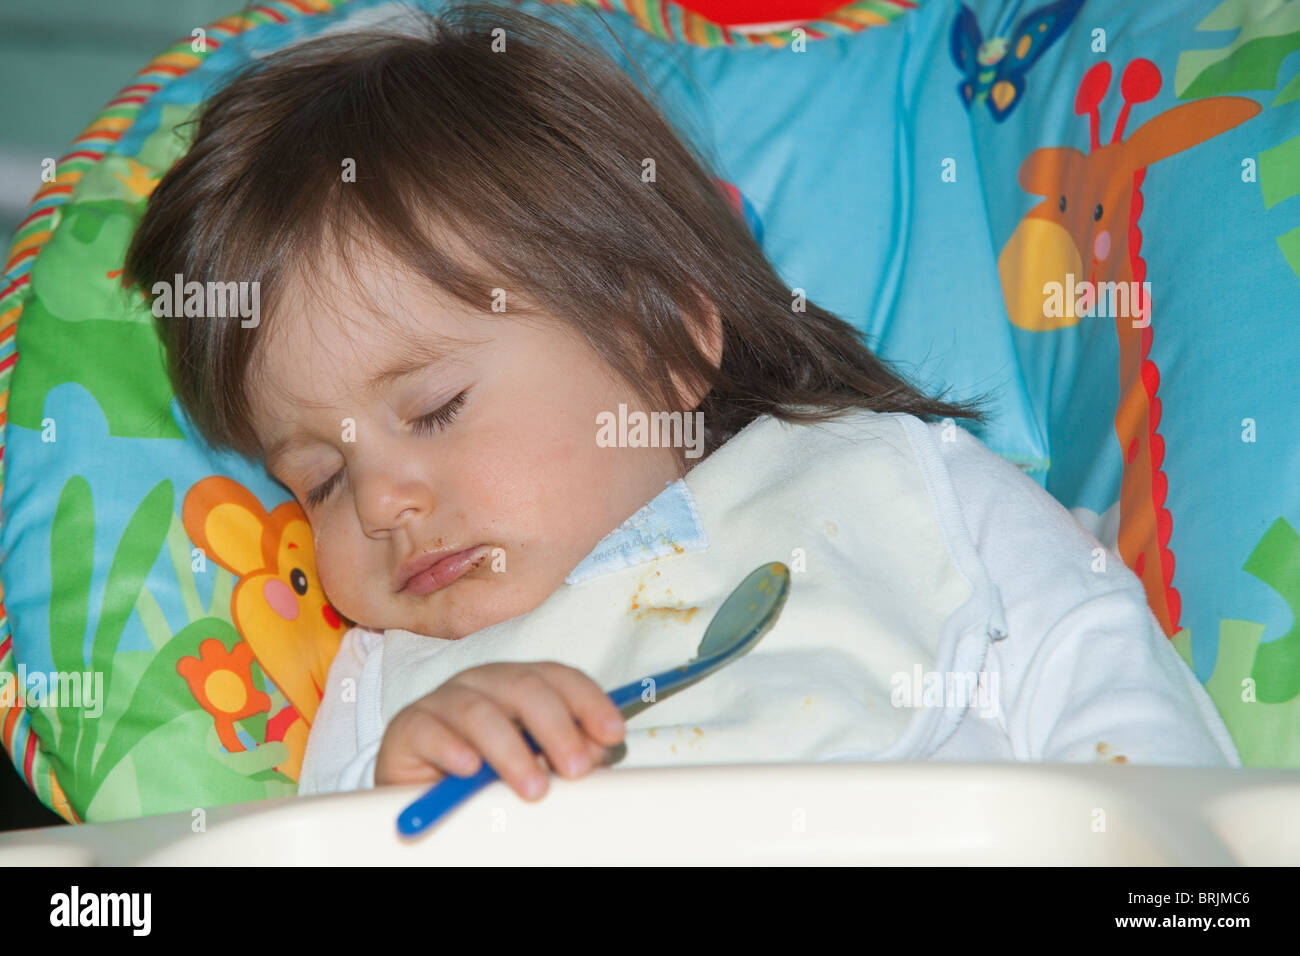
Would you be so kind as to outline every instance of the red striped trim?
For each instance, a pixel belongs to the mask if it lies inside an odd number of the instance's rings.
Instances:
[[[201,54],[193,51],[192,45],[196,38],[192,34],[176,38],[166,50],[158,56],[187,54],[197,56],[206,56],[206,50]],[[219,48],[223,41],[214,36],[215,31],[205,28],[207,32],[203,42],[214,49]],[[191,47],[187,50],[176,50],[177,47]]]
[[[103,139],[109,142],[115,142],[121,137],[121,131],[99,129],[92,132],[86,132],[74,139],[73,144],[77,144],[100,139]]]
[[[5,272],[26,259],[34,257],[39,250],[36,248],[29,248],[13,258],[6,266]]]
[[[0,373],[1,373],[13,366],[17,358],[19,353],[16,351],[3,360],[0,360]]]
[[[288,22],[288,18],[272,8],[265,6],[259,6],[253,9],[256,12],[262,12],[272,19],[281,24]]]
[[[49,206],[37,210],[19,223],[16,229],[16,232],[20,231],[36,219],[42,216],[52,215],[55,207]],[[4,294],[0,292],[0,297]]]
[[[94,160],[98,160],[104,157],[104,153],[87,150],[76,150],[65,155],[60,159],[60,163],[68,162],[79,157]]]
[[[31,276],[25,275],[15,280],[11,285],[0,291],[0,300],[2,300],[18,289],[22,286],[28,284]]]
[[[19,706],[15,704],[6,710],[0,720],[0,744],[10,740],[16,740],[15,729],[23,713]]]
[[[140,71],[137,75],[146,75],[154,73],[167,73],[175,76],[179,76],[189,71],[193,67],[183,67],[164,64],[152,64]]]
[[[24,757],[24,777],[30,788],[33,784],[32,777],[32,766],[34,762],[36,747],[36,734],[29,732]]]

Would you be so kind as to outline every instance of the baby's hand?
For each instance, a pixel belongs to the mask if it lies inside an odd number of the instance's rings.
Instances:
[[[526,800],[539,799],[547,789],[547,779],[515,721],[520,721],[539,746],[550,766],[565,777],[578,778],[603,761],[605,748],[622,742],[626,726],[620,713],[600,687],[579,670],[553,662],[487,664],[462,671],[428,695],[402,709],[389,724],[381,743],[375,770],[375,785],[437,782],[445,775],[470,776],[478,772],[484,758],[507,784]]]

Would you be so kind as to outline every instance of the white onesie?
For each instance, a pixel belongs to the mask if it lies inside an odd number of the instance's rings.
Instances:
[[[817,425],[793,425],[761,416],[610,533],[538,609],[455,641],[354,628],[344,636],[311,731],[299,783],[299,794],[371,787],[382,732],[395,713],[463,669],[492,661],[556,660],[579,668],[607,689],[687,662],[715,609],[745,574],[769,560],[791,567],[791,593],[776,625],[744,659],[628,719],[624,767],[706,763],[908,759],[1088,761],[1120,758],[1131,763],[1241,766],[1233,743],[1205,691],[1159,629],[1138,581],[1112,550],[1097,572],[1099,542],[1042,488],[958,426],[926,423],[908,414],[860,412]]]

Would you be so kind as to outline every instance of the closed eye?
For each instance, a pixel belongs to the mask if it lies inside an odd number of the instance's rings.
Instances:
[[[322,484],[308,493],[307,498],[307,503],[309,507],[314,508],[319,506],[329,495],[334,489],[342,478],[343,472],[341,468]]]
[[[470,390],[466,389],[439,408],[415,420],[412,428],[416,434],[430,434],[450,425],[462,408]],[[337,487],[343,476],[343,469],[340,470],[307,494],[306,500],[309,507],[315,508],[324,502]]]
[[[413,422],[413,430],[418,434],[429,434],[446,427],[453,421],[465,403],[469,389],[465,389],[438,409],[423,416]]]

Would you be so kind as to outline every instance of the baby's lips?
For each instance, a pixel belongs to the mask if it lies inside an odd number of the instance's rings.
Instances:
[[[487,545],[478,545],[443,557],[432,565],[419,571],[407,580],[401,590],[417,596],[422,596],[441,589],[453,583],[484,561],[491,554],[491,547]]]

